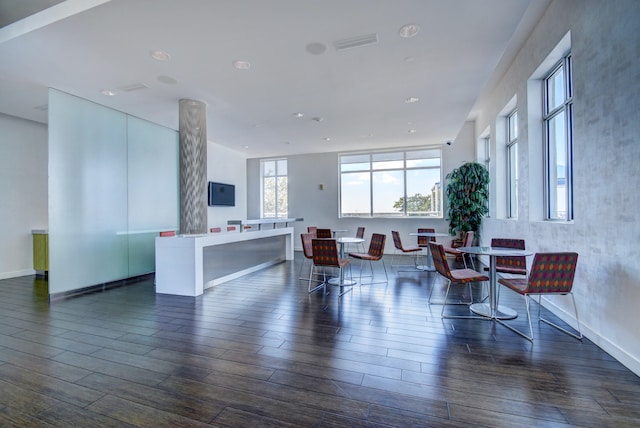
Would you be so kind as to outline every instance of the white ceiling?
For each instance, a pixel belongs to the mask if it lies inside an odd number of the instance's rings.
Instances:
[[[187,98],[206,102],[208,139],[253,157],[435,144],[453,139],[471,113],[475,101],[487,85],[501,57],[509,58],[519,47],[549,2],[544,0],[108,0],[68,0],[0,29],[0,112],[40,122],[47,123],[47,87],[52,87],[172,128],[178,129],[178,100]],[[371,34],[377,35],[377,42],[365,46],[338,51],[333,42]],[[398,33],[402,24],[419,24],[420,30],[414,38],[401,38]],[[164,62],[151,59],[150,51],[163,49],[172,57]],[[312,42],[327,46],[323,54],[310,54],[306,47]],[[251,62],[249,70],[237,70],[232,65],[237,59]],[[122,88],[142,84],[146,88],[127,92]],[[116,96],[101,95],[102,89],[112,89]],[[419,97],[419,102],[405,103],[408,97]],[[293,116],[298,112],[305,114],[300,119]]]

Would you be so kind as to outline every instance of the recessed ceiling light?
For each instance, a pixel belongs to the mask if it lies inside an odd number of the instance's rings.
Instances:
[[[311,120],[318,122],[322,122],[324,119],[321,117],[315,117]]]
[[[292,115],[297,118],[300,118],[304,116],[304,114],[299,112],[295,112],[297,113],[293,113]]]
[[[247,149],[250,147],[247,145],[245,145],[244,148]]]
[[[166,61],[170,59],[170,55],[167,52],[159,50],[154,50],[150,52],[151,57],[156,60],[161,61]]]
[[[250,69],[251,65],[250,62],[242,60],[237,60],[233,62],[233,65],[236,69],[241,70],[246,70]]]
[[[330,137],[327,137],[323,138],[323,140],[329,142],[327,141],[331,141],[331,138]]]
[[[315,55],[319,55],[323,54],[326,50],[327,49],[326,45],[323,44],[318,42],[313,42],[306,45],[306,50],[311,54]]]
[[[414,129],[409,129],[408,132],[409,133],[411,134],[416,132],[416,130]]]
[[[420,28],[420,26],[416,24],[405,24],[407,25],[403,25],[399,30],[399,33],[400,37],[407,38],[413,37],[419,32]]]
[[[114,96],[116,95],[115,91],[108,89],[104,89],[99,92],[102,94],[108,96]]]
[[[409,97],[405,99],[405,103],[415,103],[419,101],[419,98],[417,97]]]

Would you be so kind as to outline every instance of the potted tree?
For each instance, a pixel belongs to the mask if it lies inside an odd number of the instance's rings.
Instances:
[[[446,192],[448,203],[449,233],[453,236],[471,231],[478,232],[483,218],[488,212],[489,184],[490,180],[488,171],[482,164],[474,162],[468,162],[450,172],[446,177],[448,181]]]

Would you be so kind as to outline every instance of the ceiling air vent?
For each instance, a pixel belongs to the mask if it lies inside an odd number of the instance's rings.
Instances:
[[[124,92],[130,92],[138,90],[146,89],[149,87],[142,83],[135,83],[133,84],[127,85],[119,88]]]
[[[348,49],[360,47],[375,43],[378,41],[376,33],[370,34],[336,41],[332,44],[334,44],[335,49],[339,51]]]

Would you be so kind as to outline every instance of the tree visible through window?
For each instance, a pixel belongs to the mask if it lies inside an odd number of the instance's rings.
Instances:
[[[441,172],[441,153],[439,149],[421,149],[419,150],[340,155],[340,216],[345,217],[402,217],[409,216],[442,217]]]
[[[277,160],[265,160],[261,161],[262,184],[262,198],[261,217],[266,218],[288,218],[288,190],[287,159],[279,159]]]

